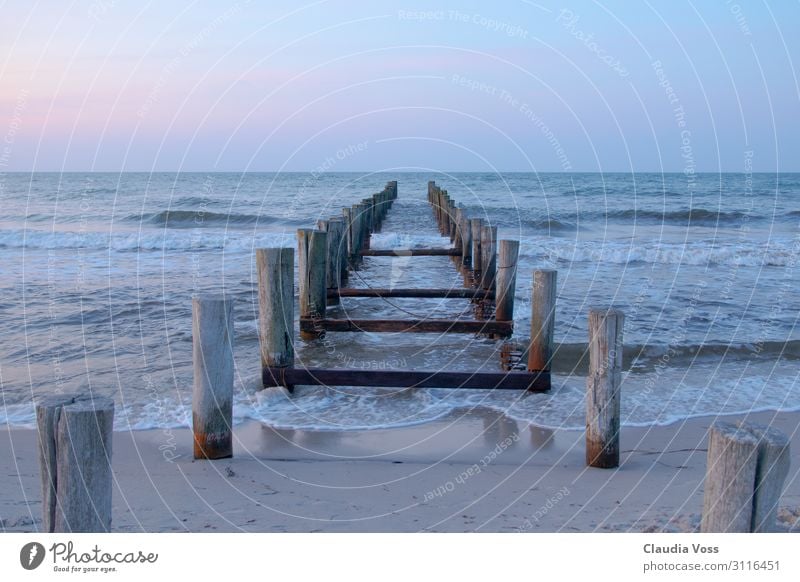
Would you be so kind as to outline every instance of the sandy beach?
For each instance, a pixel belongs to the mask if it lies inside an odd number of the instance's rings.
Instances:
[[[212,531],[283,532],[372,532],[469,531],[496,532],[693,531],[698,525],[702,504],[708,428],[715,418],[698,418],[667,426],[623,429],[621,466],[613,471],[585,467],[583,437],[580,431],[551,431],[516,422],[493,411],[464,411],[435,422],[398,429],[348,432],[277,431],[254,422],[236,428],[234,458],[210,462],[192,460],[190,432],[186,429],[114,432],[113,472],[115,477],[112,530],[123,532]],[[4,429],[0,435],[0,517],[3,532],[37,531],[41,519],[41,504],[35,430]],[[787,531],[800,529],[800,463],[792,465],[781,502],[780,525]],[[748,420],[769,424],[791,435],[794,452],[800,447],[800,413],[762,413],[747,415]]]

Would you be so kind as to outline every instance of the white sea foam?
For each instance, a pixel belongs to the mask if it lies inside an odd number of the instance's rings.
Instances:
[[[420,389],[416,390],[358,389],[300,386],[293,395],[280,388],[261,389],[259,376],[248,377],[237,387],[234,403],[234,424],[255,420],[280,429],[313,430],[367,430],[411,426],[440,418],[457,409],[490,408],[518,421],[552,429],[581,430],[585,421],[585,381],[584,377],[554,375],[554,386],[550,393],[529,394],[521,391]],[[623,374],[621,417],[623,426],[648,426],[672,424],[687,418],[767,410],[800,411],[800,379],[791,363],[776,364],[768,361],[748,366],[744,375],[745,362],[737,364],[726,363],[724,367],[707,364],[693,366],[691,375],[678,368],[662,370],[652,374]],[[144,404],[116,405],[115,430],[140,430],[191,427],[191,394],[181,401],[174,397]],[[0,408],[0,424],[28,428],[35,427],[35,412],[32,404],[19,404]]]

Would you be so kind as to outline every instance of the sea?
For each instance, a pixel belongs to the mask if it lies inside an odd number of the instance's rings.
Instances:
[[[362,430],[412,425],[479,408],[490,408],[516,420],[548,428],[583,429],[587,363],[587,311],[592,307],[612,306],[625,311],[622,417],[623,425],[662,425],[697,416],[800,409],[800,270],[800,174],[520,173],[7,173],[0,175],[0,424],[11,427],[35,426],[35,398],[56,392],[113,396],[116,403],[115,430],[180,428],[191,424],[192,368],[191,302],[194,294],[224,293],[235,300],[235,422],[258,421],[281,429]],[[381,229],[372,235],[371,248],[447,246],[450,240],[440,236],[426,198],[427,182],[435,179],[468,214],[498,227],[498,237],[521,241],[516,293],[514,341],[525,341],[529,332],[532,271],[542,267],[559,271],[553,387],[549,394],[480,390],[299,387],[294,394],[260,387],[255,248],[296,245],[296,229],[310,227],[381,189],[388,180],[397,180],[399,195]],[[473,335],[330,333],[324,338],[306,341],[296,337],[297,366],[369,369],[500,370],[499,341]],[[366,258],[362,268],[351,275],[350,286],[441,287],[464,285],[448,257]],[[472,306],[465,300],[347,298],[328,316],[369,318],[469,317]]]

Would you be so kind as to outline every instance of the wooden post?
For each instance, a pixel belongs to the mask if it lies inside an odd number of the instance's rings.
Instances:
[[[445,190],[440,190],[439,199],[439,223],[440,233],[446,234],[447,230],[447,218],[446,214],[447,198],[447,194]]]
[[[268,248],[256,250],[259,306],[259,337],[262,368],[285,368],[294,366],[293,330],[294,326],[294,253],[292,248]],[[264,387],[281,386],[277,379],[265,379]]]
[[[495,283],[497,259],[496,254],[497,226],[484,226],[481,231],[481,287],[485,289],[495,289]]]
[[[455,225],[455,229],[453,243],[454,248],[458,249],[462,249],[462,238],[463,226],[464,214],[463,209],[459,208],[454,209]],[[463,263],[460,258],[458,262],[460,268]]]
[[[36,406],[42,491],[42,531],[49,533],[97,533],[110,531],[112,514],[112,450],[114,403],[110,398],[97,396],[58,395],[39,400]]]
[[[315,320],[325,319],[327,298],[326,287],[326,269],[327,233],[310,229],[298,229],[297,233],[299,265],[299,301],[301,318],[309,318]],[[322,332],[318,333],[305,331],[301,331],[301,338],[310,339],[321,336]]]
[[[374,195],[375,221],[375,232],[380,232],[382,227],[382,223],[385,217],[384,210],[384,202],[386,194],[385,190]]]
[[[344,227],[343,240],[343,246],[346,251],[346,261],[348,268],[354,267],[358,258],[358,250],[356,247],[354,232],[355,227],[352,208],[343,208],[342,211]]]
[[[750,423],[739,425],[744,426],[759,440],[753,504],[753,513],[751,527],[751,532],[777,532],[777,513],[782,489],[790,468],[790,442],[787,436],[779,430],[762,425]]]
[[[455,203],[452,199],[448,199],[447,216],[448,214],[448,234],[451,242],[455,243],[457,230],[456,207]]]
[[[366,232],[365,248],[369,248],[371,243],[371,234],[376,231],[377,227],[376,225],[377,221],[377,218],[374,198],[369,198],[366,206],[368,215],[368,228]]]
[[[461,226],[462,230],[461,235],[461,251],[462,265],[465,272],[471,265],[472,240],[471,231],[471,222],[466,213],[462,211],[462,219]]]
[[[601,468],[619,467],[620,395],[621,374],[623,355],[623,334],[624,314],[620,311],[612,309],[592,309],[589,313],[589,346],[590,366],[587,381],[586,408],[586,462],[589,466]]]
[[[753,496],[758,456],[758,439],[747,430],[725,422],[717,422],[710,428],[701,530],[705,533],[722,532],[730,533],[751,531]]]
[[[199,296],[193,298],[193,362],[194,376],[192,408],[194,443],[194,459],[213,459],[228,458],[232,456],[232,411],[234,368],[233,349],[233,304],[231,299],[220,296]]]
[[[516,275],[519,247],[519,241],[513,240],[500,240],[499,245],[499,250],[497,264],[497,274],[495,319],[499,321],[513,321]]]
[[[472,245],[471,255],[472,261],[472,268],[473,272],[476,276],[476,281],[481,268],[481,232],[483,225],[483,219],[479,218],[474,218],[470,220],[470,225]]]
[[[444,236],[450,236],[451,228],[450,229],[451,219],[450,208],[451,204],[451,200],[446,190],[443,191],[442,208],[442,232]]]
[[[554,347],[554,336],[557,278],[557,270],[534,270],[533,275],[533,280],[531,306],[531,323],[530,344],[528,350],[528,362],[527,366],[529,371],[550,370]]]
[[[338,290],[340,286],[340,268],[337,255],[338,245],[337,234],[338,236],[337,226],[335,222],[324,220],[317,220],[317,226],[318,230],[327,233],[326,252],[326,275],[327,305],[337,305],[340,303],[338,295],[331,293],[331,290]]]
[[[342,239],[344,227],[342,219],[337,219],[328,220],[327,237],[327,247],[328,251],[327,256],[327,283],[328,289],[333,289],[337,290],[341,287],[342,279],[342,272],[346,273],[346,266],[343,260],[343,243]],[[340,303],[338,297],[334,297],[328,300],[328,304],[335,305]]]
[[[347,282],[349,274],[348,267],[349,265],[347,233],[348,229],[346,221],[341,217],[332,217],[329,221],[329,228],[333,229],[334,236],[338,242],[336,249],[335,258],[340,269],[339,282],[340,287]]]
[[[362,261],[360,253],[363,247],[363,223],[364,225],[363,206],[358,204],[351,207],[351,212],[353,227],[353,238],[354,260],[354,264],[359,265]]]
[[[373,224],[372,201],[371,199],[363,199],[360,205],[363,224],[362,225],[362,244],[361,249],[370,249],[370,235],[374,228]]]
[[[729,532],[776,532],[777,509],[784,481],[788,473],[790,464],[789,439],[782,432],[766,426],[744,422],[734,424],[727,422],[717,422],[710,428],[701,530],[705,533]]]

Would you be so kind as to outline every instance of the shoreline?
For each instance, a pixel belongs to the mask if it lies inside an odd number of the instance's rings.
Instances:
[[[555,426],[514,417],[503,412],[497,408],[482,404],[458,405],[436,417],[428,418],[406,424],[399,424],[391,426],[370,426],[350,428],[332,428],[322,427],[304,428],[269,425],[277,431],[294,431],[328,433],[364,433],[412,429],[419,426],[439,422],[472,410],[482,414],[505,416],[509,421],[547,431],[574,432],[582,432],[584,427],[572,426]],[[711,418],[718,419],[730,418],[734,419],[756,415],[773,415],[800,414],[800,407],[792,407],[780,409],[774,407],[766,406],[742,411],[718,413],[703,412],[684,416],[663,422],[652,421],[646,422],[621,422],[622,429],[649,429],[670,427],[691,421]],[[189,425],[133,427],[118,428],[115,421],[114,434],[132,432],[141,433],[191,430]],[[0,424],[0,432],[35,430],[35,419],[33,423],[11,424]],[[234,417],[233,426],[235,431],[252,424],[266,424],[266,422],[252,417]],[[189,405],[187,414],[191,416],[191,409]]]
[[[112,531],[347,531],[370,532],[459,531],[507,532],[522,531],[692,531],[700,520],[706,459],[707,428],[719,417],[706,416],[664,426],[623,427],[621,465],[612,471],[585,467],[583,431],[548,430],[512,420],[497,412],[473,411],[410,427],[361,431],[293,431],[272,429],[252,420],[234,428],[234,458],[215,461],[194,461],[191,457],[191,432],[187,429],[160,429],[114,432],[113,472],[115,476]],[[0,461],[2,531],[37,531],[41,511],[35,430],[6,428],[0,432],[0,450],[9,451]],[[727,420],[747,419],[776,427],[790,436],[794,452],[800,447],[800,412],[762,412],[723,417]],[[781,501],[781,516],[787,529],[800,530],[800,465],[793,462]]]

